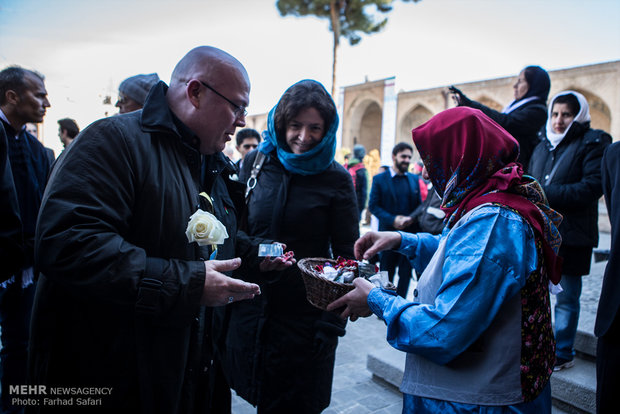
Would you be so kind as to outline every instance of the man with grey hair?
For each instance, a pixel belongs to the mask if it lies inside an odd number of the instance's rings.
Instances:
[[[121,114],[138,110],[143,108],[145,102],[150,89],[160,80],[156,72],[149,74],[141,74],[130,77],[124,80],[119,86],[118,99],[115,106],[119,108],[119,113]]]
[[[244,127],[250,89],[249,77],[241,63],[226,52],[204,45],[191,50],[177,63],[168,86],[162,81],[154,86],[142,110],[103,119],[86,127],[53,169],[43,200],[36,238],[37,264],[41,271],[33,315],[30,361],[30,383],[43,385],[89,387],[105,391],[95,408],[103,412],[182,414],[230,411],[230,398],[219,400],[228,390],[227,384],[215,381],[218,371],[214,363],[211,321],[212,308],[251,298],[260,293],[259,286],[226,276],[241,265],[241,258],[235,258],[236,211],[228,190],[228,177],[235,169],[221,152],[238,127]],[[56,408],[39,405],[32,411],[44,413]]]
[[[35,278],[33,265],[34,255],[33,250],[36,220],[50,166],[50,161],[42,144],[26,130],[26,123],[38,123],[42,121],[49,104],[43,76],[39,73],[16,66],[11,66],[0,71],[0,113],[1,127],[6,133],[7,152],[18,203],[18,212],[21,219],[21,237],[23,241],[23,261],[19,268],[13,270],[0,285],[0,326],[2,331],[1,370],[2,397],[0,401],[0,412],[15,413],[23,412],[23,407],[17,407],[12,404],[12,395],[8,392],[11,386],[25,384],[28,340],[30,318],[35,288],[34,283]],[[4,261],[0,266],[9,266]],[[9,219],[1,216],[0,220]]]

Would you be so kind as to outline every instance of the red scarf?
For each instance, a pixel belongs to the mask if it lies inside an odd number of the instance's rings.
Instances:
[[[549,208],[545,196],[537,182],[530,177],[524,176],[522,166],[516,162],[519,152],[518,142],[500,126],[480,111],[469,107],[458,107],[443,111],[424,124],[412,131],[413,140],[420,154],[435,188],[442,198],[441,208],[446,212],[447,227],[452,227],[465,213],[482,204],[489,203],[498,203],[517,211],[532,227],[537,238],[542,241],[548,275],[551,281],[557,284],[561,276],[561,258],[556,255],[561,240],[557,228],[561,216]]]

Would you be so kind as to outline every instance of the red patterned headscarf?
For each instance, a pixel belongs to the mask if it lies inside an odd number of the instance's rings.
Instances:
[[[523,175],[523,168],[516,160],[519,154],[519,143],[500,126],[480,111],[469,107],[458,107],[443,111],[424,124],[412,131],[413,140],[421,156],[434,187],[442,198],[441,208],[446,214],[447,227],[452,227],[465,213],[482,204],[489,203],[501,204],[517,211],[533,228],[537,238],[542,241],[546,265],[550,280],[557,285],[561,276],[561,259],[557,254],[561,241],[557,228],[561,220],[561,216],[549,207],[545,196],[538,182],[531,177]]]

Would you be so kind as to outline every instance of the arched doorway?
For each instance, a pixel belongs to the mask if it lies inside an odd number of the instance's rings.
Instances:
[[[347,127],[346,135],[343,135],[343,146],[352,149],[355,144],[360,144],[364,146],[367,153],[373,149],[379,149],[381,144],[382,112],[382,108],[375,100],[369,99],[364,100],[353,106],[350,111],[347,124],[351,126]]]
[[[577,88],[570,88],[570,90],[574,90],[582,94],[588,102],[591,116],[591,127],[594,129],[601,129],[609,133],[611,128],[611,111],[608,105],[597,95],[591,92]]]
[[[412,143],[411,131],[429,120],[433,115],[433,113],[423,105],[418,104],[405,115],[402,119],[399,126],[396,143],[401,142]],[[420,158],[414,145],[414,161],[420,160]]]

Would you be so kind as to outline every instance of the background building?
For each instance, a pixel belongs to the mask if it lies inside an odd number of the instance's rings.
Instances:
[[[421,90],[395,92],[395,77],[390,77],[382,80],[370,81],[341,88],[337,103],[341,121],[338,145],[339,149],[349,149],[358,143],[364,145],[368,153],[375,149],[379,151],[381,164],[391,164],[391,149],[399,141],[411,142],[411,130],[425,122],[438,113],[455,105],[447,89],[449,85]],[[620,137],[620,60],[610,62],[550,71],[551,85],[550,97],[560,91],[570,89],[582,93],[589,101],[593,128],[603,129],[611,134],[615,141]],[[470,98],[500,111],[506,105],[513,100],[513,85],[516,80],[516,76],[492,79],[454,85]],[[247,116],[247,126],[261,131],[266,128],[267,113]]]

